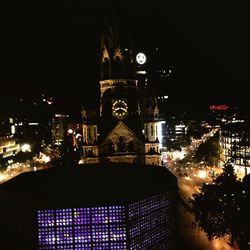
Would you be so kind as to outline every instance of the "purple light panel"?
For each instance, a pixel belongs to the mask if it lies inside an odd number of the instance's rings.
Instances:
[[[156,195],[129,205],[129,216],[130,226],[129,230],[130,238],[130,249],[149,249],[153,247],[162,248],[160,247],[165,247],[167,241],[171,241],[171,238],[173,238],[172,233],[175,232],[174,228],[176,215],[175,217],[177,200],[177,196],[176,191],[170,191],[170,192],[163,194]]]
[[[126,249],[171,249],[175,239],[173,234],[175,231],[177,214],[177,194],[175,189],[166,193],[153,196],[128,205],[128,221],[126,221],[125,206],[109,206],[86,208],[70,208],[56,209],[38,210],[37,214],[38,224],[38,250],[64,250],[101,249],[99,250]],[[129,243],[127,243],[126,226],[129,233]]]
[[[99,249],[103,250],[108,249],[126,249],[126,238],[125,215],[125,206],[108,206],[106,207],[80,208],[48,209],[49,210],[38,210],[37,214],[38,222],[38,242],[39,250],[60,249],[68,250],[75,249],[73,250],[88,249]]]

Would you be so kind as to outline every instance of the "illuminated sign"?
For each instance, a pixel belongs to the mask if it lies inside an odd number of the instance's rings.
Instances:
[[[208,108],[211,110],[227,110],[228,108],[228,106],[226,105],[212,105]]]
[[[136,55],[136,59],[137,63],[143,65],[141,64],[145,64],[146,60],[146,55],[143,53],[139,53]]]

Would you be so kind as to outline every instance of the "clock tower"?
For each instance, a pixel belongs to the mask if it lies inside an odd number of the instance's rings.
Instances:
[[[100,79],[99,83],[100,89],[100,105],[96,122],[90,124],[84,123],[84,132],[86,138],[95,138],[92,140],[84,140],[86,145],[83,146],[83,152],[87,152],[91,149],[91,154],[85,153],[82,160],[86,163],[109,162],[115,162],[138,163],[156,165],[160,165],[159,141],[157,137],[157,127],[153,118],[151,117],[150,123],[146,122],[147,125],[144,124],[145,116],[143,112],[145,111],[143,99],[147,97],[141,97],[141,90],[135,75],[136,59],[133,48],[133,44],[129,36],[115,29],[115,25],[108,22],[101,35],[100,50]],[[145,133],[145,127],[153,125],[154,129],[154,135]],[[142,55],[138,60],[145,60]],[[89,120],[85,116],[84,121]],[[93,136],[88,136],[89,132]]]

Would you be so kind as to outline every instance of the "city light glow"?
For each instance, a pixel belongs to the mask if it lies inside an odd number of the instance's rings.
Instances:
[[[20,149],[21,149],[22,152],[31,152],[31,145],[29,144],[23,144]]]
[[[73,132],[73,130],[72,129],[68,129],[68,134],[72,134]]]
[[[206,171],[202,170],[198,171],[198,177],[202,179],[206,178],[207,176]]]

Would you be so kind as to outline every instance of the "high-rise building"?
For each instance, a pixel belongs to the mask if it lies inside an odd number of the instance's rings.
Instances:
[[[63,141],[65,133],[67,129],[67,120],[69,116],[64,114],[55,114],[52,119],[52,129],[51,127],[52,140],[55,144],[59,144]]]
[[[237,122],[239,123],[229,123],[221,127],[220,140],[220,144],[225,162],[229,162],[232,163],[237,173],[246,174],[250,174],[250,160],[249,162],[250,154],[250,132],[249,123]]]

